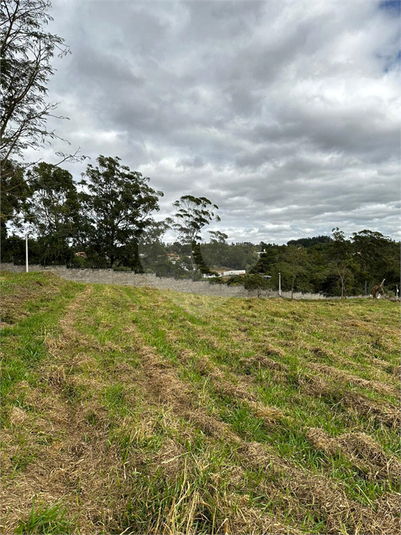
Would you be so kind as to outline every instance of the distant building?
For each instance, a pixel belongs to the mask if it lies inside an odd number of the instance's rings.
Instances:
[[[175,265],[180,259],[181,258],[177,255],[173,253],[168,253],[167,255],[168,259],[171,263]]]
[[[229,271],[224,271],[222,274],[222,276],[242,276],[246,274],[246,270],[231,270]]]

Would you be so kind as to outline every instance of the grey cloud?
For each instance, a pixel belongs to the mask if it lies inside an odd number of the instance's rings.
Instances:
[[[177,162],[177,167],[202,168],[205,164],[204,160],[200,157],[196,156],[192,158],[185,158]]]
[[[83,82],[89,85],[85,88],[91,90],[92,83],[105,88],[109,83],[111,87],[120,86],[121,84],[128,85],[132,87],[143,87],[145,83],[145,79],[141,76],[136,76],[128,61],[116,55],[112,55],[106,56],[97,49],[90,45],[86,45],[79,56],[76,63],[74,64],[75,74],[79,74]]]
[[[245,0],[225,1],[203,0],[202,2],[196,1],[184,2],[190,15],[187,31],[185,35],[189,41],[194,41],[198,42],[211,41],[215,43],[233,38],[238,38],[241,34],[251,35],[254,26],[265,9],[265,3],[260,1],[249,1]]]

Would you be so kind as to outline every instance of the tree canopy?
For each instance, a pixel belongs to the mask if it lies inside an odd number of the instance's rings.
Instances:
[[[215,212],[219,208],[206,197],[197,197],[190,195],[184,195],[172,204],[177,210],[173,218],[168,218],[168,222],[176,232],[180,241],[183,243],[191,246],[191,257],[193,276],[197,270],[204,274],[210,273],[210,271],[203,258],[200,247],[200,243],[202,239],[201,234],[202,229],[213,221],[220,221],[220,217]]]
[[[1,72],[2,106],[0,118],[0,157],[3,164],[16,156],[21,156],[23,149],[30,147],[37,149],[48,140],[57,137],[54,131],[49,131],[46,126],[47,120],[57,106],[46,101],[49,78],[55,73],[51,62],[54,54],[65,55],[70,51],[62,38],[45,31],[45,27],[52,18],[48,13],[51,3],[46,0],[1,0],[1,16],[0,20],[1,40]]]
[[[72,253],[70,245],[76,236],[81,223],[79,217],[79,206],[78,195],[72,175],[68,171],[56,166],[42,162],[29,171],[27,180],[31,194],[26,201],[23,211],[24,216],[31,230],[31,234],[37,236],[40,244],[40,261],[43,265],[57,263],[63,260],[67,262],[71,259]]]
[[[201,240],[201,232],[203,228],[214,220],[220,222],[220,217],[214,213],[218,210],[218,206],[205,197],[197,197],[190,195],[185,195],[172,204],[177,210],[174,217],[171,221],[171,226],[177,233],[182,242],[191,244],[193,241],[198,242]]]
[[[164,194],[160,191],[156,191],[148,185],[149,178],[120,164],[120,158],[105,157],[101,155],[97,158],[98,166],[88,165],[86,171],[83,175],[84,179],[80,184],[84,189],[80,196],[81,212],[82,217],[81,240],[82,246],[88,247],[88,253],[99,260],[100,265],[114,266],[124,264],[140,271],[140,264],[138,256],[138,242],[145,229],[151,225],[153,221],[152,213],[159,210],[158,199]]]

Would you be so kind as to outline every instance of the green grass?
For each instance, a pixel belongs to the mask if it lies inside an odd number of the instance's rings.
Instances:
[[[42,274],[33,274],[29,273],[24,275],[3,275],[1,283],[2,301],[2,321],[11,323],[2,329],[2,349],[3,353],[2,366],[1,396],[4,400],[15,383],[24,380],[36,384],[37,378],[34,372],[41,360],[45,358],[48,354],[44,341],[47,336],[56,336],[60,331],[58,324],[63,315],[68,304],[82,288],[82,285],[55,281],[55,277],[48,273]]]
[[[298,301],[212,298],[151,289],[67,283],[47,274],[3,275],[4,299],[2,410],[5,433],[3,482],[8,494],[3,532],[62,533],[226,533],[253,532],[302,533],[389,533],[398,525],[400,447],[398,427],[399,306],[386,300]],[[30,495],[40,496],[40,508],[31,503]]]
[[[49,535],[63,535],[72,534],[74,528],[73,523],[65,519],[65,510],[59,503],[49,507],[43,506],[37,506],[33,504],[32,509],[26,521],[20,522],[15,531],[15,535],[23,535],[27,534],[34,535],[44,534]]]

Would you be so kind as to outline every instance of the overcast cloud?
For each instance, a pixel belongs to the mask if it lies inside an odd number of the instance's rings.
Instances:
[[[184,1],[53,0],[51,31],[63,37],[73,53],[55,63],[58,70],[49,86],[49,100],[60,103],[57,111],[71,120],[52,122],[50,126],[94,161],[99,154],[121,157],[122,163],[150,177],[150,185],[165,192],[159,217],[170,216],[173,202],[184,194],[205,195],[220,207],[221,222],[210,227],[227,233],[230,241],[285,243],[291,239],[326,234],[336,225],[347,234],[368,228],[400,240],[400,3],[395,1],[351,0]],[[59,141],[39,154],[47,161],[56,162],[55,150],[68,150]],[[76,164],[67,166],[77,179],[86,165]]]

